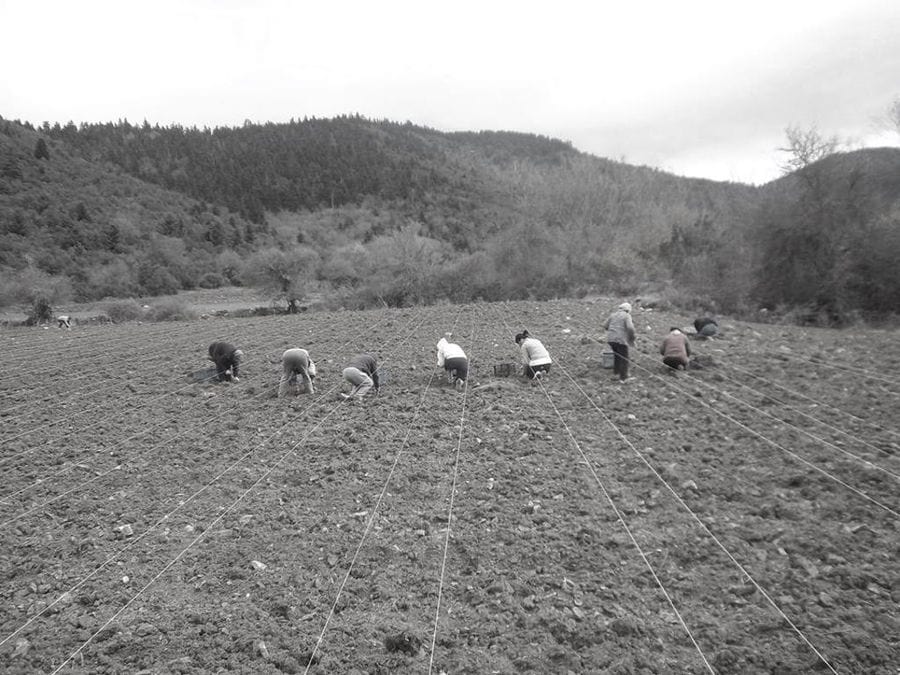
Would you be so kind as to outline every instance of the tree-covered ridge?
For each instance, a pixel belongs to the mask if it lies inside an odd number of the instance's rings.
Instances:
[[[801,306],[815,316],[840,317],[857,310],[900,312],[894,263],[900,256],[897,207],[900,152],[889,149],[830,155],[762,188],[682,177],[580,153],[567,142],[528,134],[495,131],[446,133],[414,125],[347,116],[210,129],[116,123],[33,127],[0,120],[0,138],[16,161],[0,164],[0,209],[3,214],[4,272],[42,274],[71,289],[76,298],[132,294],[223,283],[257,284],[292,302],[315,290],[347,306],[462,300],[560,296],[596,291],[632,293],[663,290],[687,302],[728,311]],[[117,290],[107,279],[124,280]]]
[[[447,193],[459,188],[468,191],[472,185],[453,185],[460,176],[447,168],[443,135],[423,128],[386,122],[371,122],[359,117],[342,117],[329,120],[312,119],[281,124],[248,124],[235,128],[222,127],[211,129],[133,125],[125,121],[106,124],[46,126],[41,130],[52,139],[64,141],[90,159],[113,162],[134,176],[228,208],[258,223],[264,219],[264,212],[312,210],[355,204],[368,197],[388,202],[413,200],[429,192]]]
[[[271,240],[267,227],[239,217],[223,207],[209,205],[130,177],[112,165],[87,160],[67,144],[46,138],[20,125],[0,120],[0,273],[3,283],[3,301],[21,300],[50,286],[56,294],[83,300],[101,297],[167,293],[200,285],[221,285],[238,273],[241,255]]]

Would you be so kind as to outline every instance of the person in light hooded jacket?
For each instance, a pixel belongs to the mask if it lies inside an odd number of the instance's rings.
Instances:
[[[443,367],[447,374],[448,381],[455,386],[457,390],[463,389],[467,380],[468,370],[468,359],[463,349],[457,344],[449,341],[452,337],[452,333],[448,332],[437,342],[437,366]]]
[[[527,330],[524,330],[515,336],[515,342],[520,346],[520,354],[521,360],[524,365],[524,370],[523,375],[530,380],[536,380],[540,379],[549,372],[552,361],[548,351],[539,339],[531,337]]]
[[[608,318],[603,326],[607,331],[607,341],[614,354],[613,371],[616,378],[623,382],[628,381],[629,357],[629,346],[634,346],[636,334],[631,313],[632,308],[630,303],[624,301]]]
[[[279,384],[278,397],[283,397],[291,390],[291,385],[296,383],[297,393],[305,392],[311,394],[315,393],[313,381],[316,375],[316,367],[311,359],[308,351],[300,348],[293,348],[285,351],[282,356],[283,373]]]

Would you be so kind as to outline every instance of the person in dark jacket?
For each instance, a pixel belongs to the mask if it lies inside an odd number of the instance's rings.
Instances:
[[[292,385],[297,385],[297,393],[305,392],[311,394],[315,394],[313,380],[316,375],[316,367],[306,349],[293,348],[285,351],[282,358],[283,373],[279,384],[278,397],[282,397],[287,394]]]
[[[665,337],[660,348],[660,353],[663,357],[663,363],[674,371],[680,369],[687,369],[691,353],[690,345],[685,334],[677,327],[672,327],[669,334]]]
[[[217,379],[221,382],[226,381],[239,382],[239,366],[242,360],[243,352],[230,343],[218,341],[210,344],[208,349],[209,355],[209,359],[215,363],[217,373]]]
[[[694,326],[698,336],[704,338],[709,338],[715,336],[718,332],[719,328],[716,320],[710,317],[699,317],[694,322]]]
[[[377,361],[372,355],[364,353],[353,357],[342,372],[343,379],[354,387],[349,395],[342,392],[341,396],[346,399],[355,397],[362,398],[368,391],[374,387],[375,393],[379,392],[379,382]]]

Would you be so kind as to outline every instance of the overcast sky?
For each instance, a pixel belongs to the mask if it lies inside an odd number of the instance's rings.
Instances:
[[[441,130],[514,130],[564,139],[585,152],[691,176],[757,183],[775,178],[786,126],[815,127],[859,146],[900,145],[900,133],[879,128],[877,121],[900,95],[900,0],[885,0],[625,1],[555,0],[479,1],[303,0],[0,0],[0,116],[34,123],[115,121],[214,126],[358,113],[369,118],[411,122]]]

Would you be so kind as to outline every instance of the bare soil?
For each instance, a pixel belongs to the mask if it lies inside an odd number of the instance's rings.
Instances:
[[[0,384],[0,667],[4,672],[129,673],[790,673],[831,672],[897,675],[900,662],[899,479],[900,342],[895,331],[805,329],[725,321],[720,339],[692,342],[700,368],[670,376],[661,366],[658,345],[670,325],[689,325],[693,317],[636,310],[638,339],[630,383],[618,383],[600,365],[605,346],[600,325],[617,301],[513,303],[134,325],[78,326],[68,330],[8,329],[0,332],[4,363]],[[513,334],[524,328],[543,341],[555,359],[550,375],[535,386],[516,377],[494,377],[494,365],[517,361]],[[375,353],[383,367],[381,393],[348,403],[337,397],[343,364],[359,350]],[[309,349],[319,369],[315,395],[276,399],[281,352],[295,346]],[[197,382],[210,341],[235,341],[247,355],[238,384]],[[449,329],[470,356],[472,371],[466,391],[454,391],[434,365],[434,344]]]

